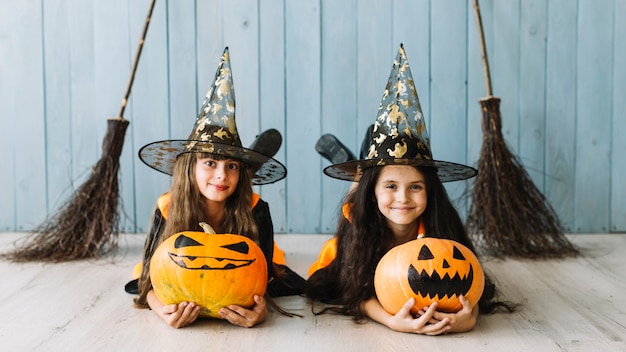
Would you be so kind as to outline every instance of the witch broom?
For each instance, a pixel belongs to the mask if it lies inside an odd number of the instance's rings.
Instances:
[[[563,228],[556,213],[544,196],[536,187],[518,159],[509,151],[501,131],[500,98],[493,96],[481,17],[478,0],[474,0],[474,8],[479,35],[487,92],[487,96],[479,100],[482,111],[482,123],[483,141],[477,166],[479,171],[474,181],[474,187],[471,193],[471,202],[466,225],[469,234],[475,238],[477,246],[487,254],[498,257],[549,258],[559,258],[578,255],[579,251],[568,241],[563,232]]]
[[[90,177],[73,194],[69,200],[64,203],[61,210],[49,217],[33,231],[30,242],[23,243],[13,251],[2,254],[2,258],[15,262],[41,261],[46,262],[59,262],[98,257],[117,250],[120,216],[118,212],[119,191],[118,182],[119,160],[124,143],[125,133],[129,123],[123,116],[132,87],[137,67],[156,0],[152,0],[149,9],[121,107],[118,117],[108,119],[107,131],[104,137],[101,158],[92,169]]]

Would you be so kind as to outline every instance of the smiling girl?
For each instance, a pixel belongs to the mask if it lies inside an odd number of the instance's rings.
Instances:
[[[343,180],[356,181],[345,199],[335,236],[324,245],[316,262],[311,265],[305,291],[310,300],[332,304],[316,314],[331,311],[352,316],[357,322],[367,317],[397,331],[431,335],[468,331],[474,327],[479,313],[479,305],[489,310],[500,303],[491,303],[494,292],[491,283],[477,306],[471,306],[466,297],[460,296],[463,308],[455,313],[445,313],[437,310],[437,303],[421,308],[414,317],[410,311],[414,303],[411,298],[399,312],[393,315],[384,310],[375,294],[374,275],[378,262],[391,248],[423,236],[452,239],[475,251],[458,213],[451,202],[442,183],[470,178],[476,174],[476,170],[468,166],[433,159],[426,127],[404,49],[400,46],[371,134],[365,158],[338,163],[323,169],[326,175]]]
[[[161,196],[158,200],[145,246],[142,271],[138,283],[138,297],[134,300],[137,307],[150,308],[169,325],[176,328],[187,326],[198,318],[200,306],[193,302],[165,305],[155,296],[150,279],[150,260],[157,246],[172,235],[182,231],[201,231],[200,222],[208,223],[217,233],[229,233],[247,236],[260,245],[268,264],[269,281],[266,293],[273,297],[301,293],[304,279],[287,267],[282,260],[275,261],[273,226],[268,204],[253,192],[252,186],[273,183],[285,177],[287,169],[272,157],[242,146],[235,123],[234,106],[234,94],[228,49],[226,49],[216,74],[215,82],[206,95],[199,115],[188,139],[159,141],[144,146],[139,153],[140,159],[154,169],[173,176],[169,192]],[[245,327],[252,327],[264,321],[268,314],[266,299],[261,296],[254,296],[255,304],[250,309],[235,305],[221,308],[219,315],[233,324]]]

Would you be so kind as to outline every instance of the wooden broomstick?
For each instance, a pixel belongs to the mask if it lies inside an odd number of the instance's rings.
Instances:
[[[55,214],[49,217],[35,229],[28,241],[10,252],[2,254],[2,258],[16,262],[42,261],[47,262],[61,262],[102,256],[117,249],[117,239],[120,228],[120,216],[118,212],[119,191],[118,182],[119,160],[124,143],[125,133],[129,123],[123,116],[131,91],[137,67],[156,0],[151,0],[149,9],[127,86],[118,117],[108,119],[107,129],[103,142],[103,149],[101,158],[93,168],[89,178],[73,194]]]
[[[503,137],[501,129],[500,98],[493,96],[483,29],[478,0],[474,0],[474,8],[479,35],[487,92],[487,96],[479,100],[482,111],[482,121],[483,141],[478,162],[478,172],[471,195],[471,202],[466,225],[469,234],[474,237],[478,248],[493,256],[501,257],[546,258],[559,258],[578,255],[579,251],[572,245],[563,233],[563,228],[556,213],[542,193],[538,190],[516,156],[510,152]]]

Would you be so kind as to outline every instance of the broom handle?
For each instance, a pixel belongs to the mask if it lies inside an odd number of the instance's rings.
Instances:
[[[139,60],[147,33],[155,3],[155,0],[151,0],[150,6],[141,37],[139,42],[138,49],[135,56],[126,90],[125,94],[122,100],[120,111],[118,115],[119,118],[123,119],[123,115],[130,95],[136,72]]]
[[[480,10],[478,0],[474,0],[474,8],[478,30],[480,45],[482,56],[482,60],[486,84],[487,96],[490,97],[492,96],[492,88],[491,81],[490,72],[487,54],[485,41]]]

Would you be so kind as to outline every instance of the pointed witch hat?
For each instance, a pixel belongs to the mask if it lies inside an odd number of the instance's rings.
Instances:
[[[477,171],[472,167],[451,162],[434,160],[432,154],[425,122],[405,51],[401,43],[393,65],[379,108],[378,115],[374,123],[369,148],[365,159],[350,161],[329,166],[324,169],[324,173],[331,177],[343,180],[358,181],[364,169],[378,165],[410,165],[436,168],[438,176],[442,182],[456,181],[470,178],[476,175]]]
[[[154,142],[146,145],[139,150],[139,157],[146,165],[165,174],[172,175],[177,157],[184,153],[208,153],[220,155],[240,160],[256,171],[252,178],[253,184],[260,185],[274,183],[286,177],[287,170],[283,164],[269,156],[254,150],[243,147],[237,129],[235,117],[235,95],[228,47],[226,47],[220,61],[214,80],[205,97],[201,108],[189,137],[185,140],[166,140]]]

